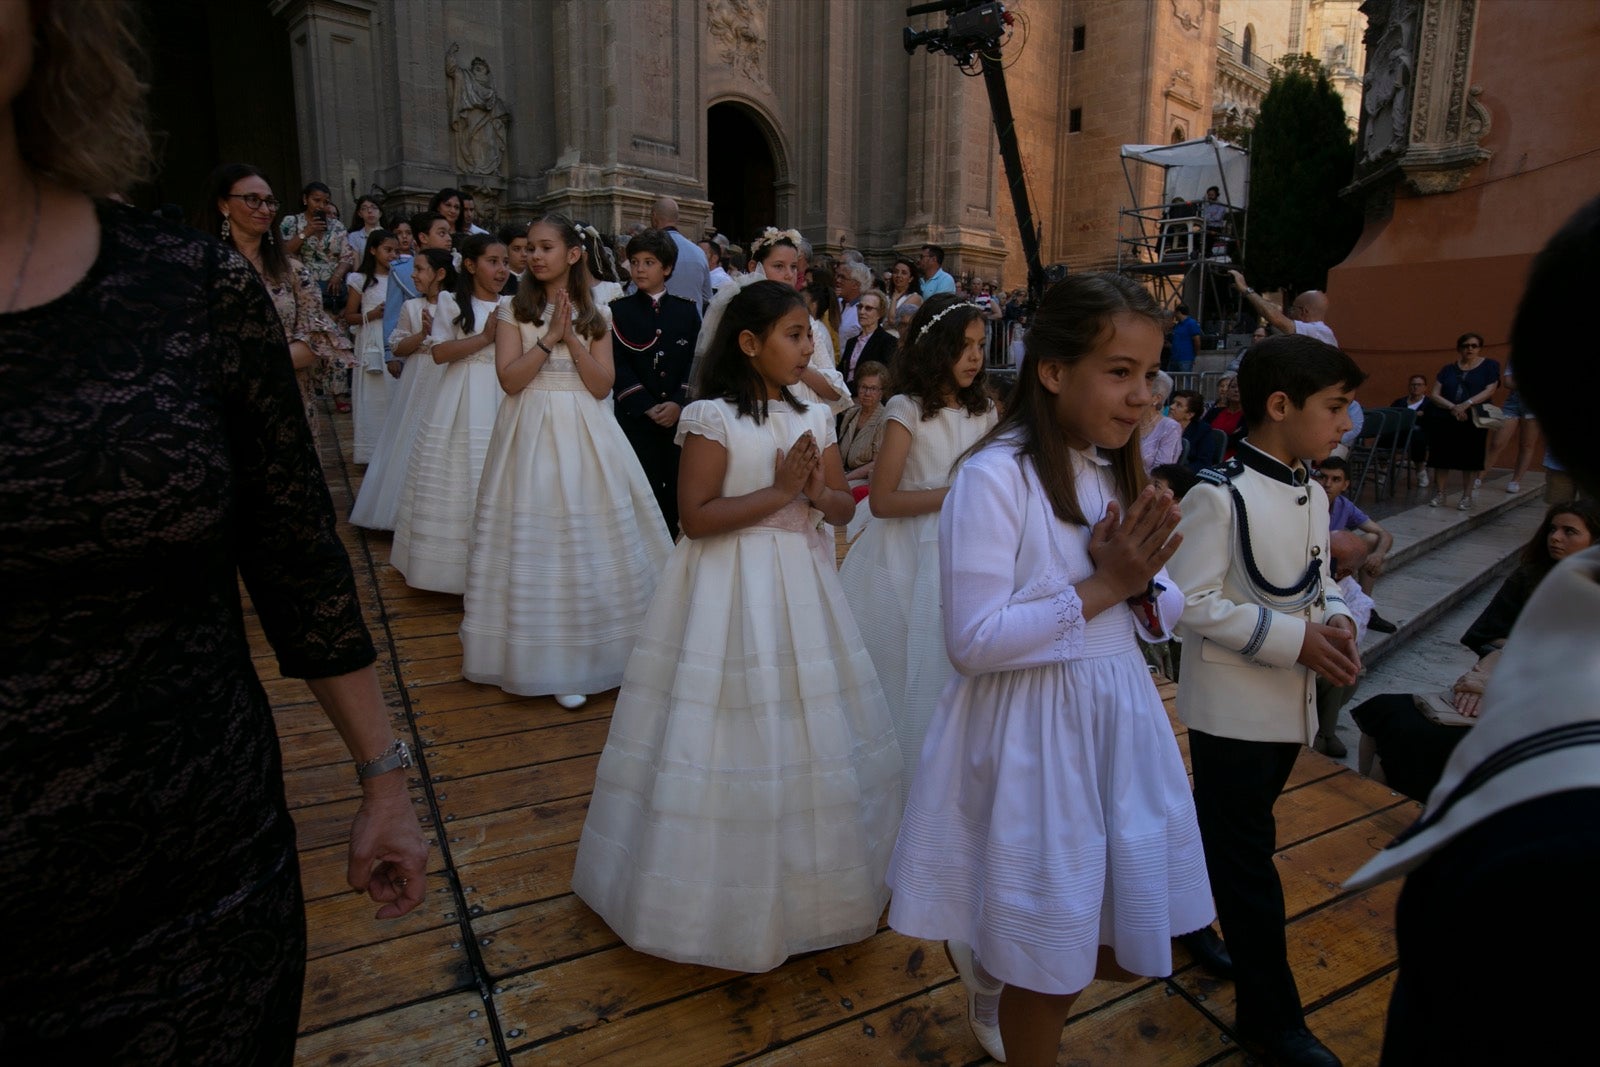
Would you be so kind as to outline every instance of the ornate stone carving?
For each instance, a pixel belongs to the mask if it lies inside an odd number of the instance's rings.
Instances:
[[[1171,0],[1174,18],[1186,32],[1192,35],[1198,33],[1203,19],[1204,9],[1203,0]]]
[[[460,44],[453,43],[447,51],[445,72],[449,88],[449,104],[455,167],[464,178],[491,179],[474,184],[476,189],[494,189],[504,176],[509,108],[494,86],[489,65],[482,57],[474,57],[467,69],[462,71],[457,62]]]
[[[1361,127],[1361,152],[1357,167],[1370,168],[1378,165],[1403,148],[1410,119],[1410,96],[1415,65],[1415,7],[1403,0],[1396,4],[1388,0],[1371,0],[1362,8],[1368,15],[1368,27],[1364,38],[1368,51],[1366,75],[1363,80]]]
[[[720,58],[742,76],[760,82],[765,82],[765,69],[769,0],[707,0],[708,30],[717,47]]]
[[[1463,184],[1472,168],[1491,156],[1478,142],[1490,131],[1490,115],[1480,99],[1483,87],[1469,85],[1478,0],[1367,0],[1361,10],[1368,15],[1368,62],[1364,88],[1357,179],[1350,191],[1370,190],[1399,178],[1418,195],[1451,191]]]

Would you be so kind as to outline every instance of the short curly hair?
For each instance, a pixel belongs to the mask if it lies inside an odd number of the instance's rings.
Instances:
[[[34,31],[32,69],[27,83],[13,104],[19,150],[25,161],[44,176],[92,197],[110,197],[151,176],[153,153],[147,125],[145,59],[138,37],[138,5],[123,3],[54,3],[31,5]]]

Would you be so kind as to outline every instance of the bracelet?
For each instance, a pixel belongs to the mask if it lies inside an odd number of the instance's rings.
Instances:
[[[393,770],[403,768],[410,769],[414,764],[408,747],[403,740],[396,738],[389,747],[377,756],[365,761],[356,762],[356,770],[358,783]]]
[[[553,350],[540,339],[536,339],[536,346],[542,350],[547,356],[553,355]]]

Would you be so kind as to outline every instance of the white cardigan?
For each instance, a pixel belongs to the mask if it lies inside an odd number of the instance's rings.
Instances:
[[[1040,667],[1084,656],[1086,627],[1097,625],[1102,619],[1085,621],[1075,584],[1091,576],[1095,569],[1087,550],[1089,527],[1067,525],[1056,518],[1032,462],[1016,455],[1014,442],[1003,439],[971,457],[958,470],[940,514],[940,556],[946,648],[955,670],[967,676]],[[1110,493],[1099,481],[1106,459],[1074,452],[1079,502],[1091,524],[1100,520]],[[1147,641],[1164,641],[1183,608],[1183,595],[1164,570],[1155,579],[1163,589],[1156,603],[1164,632],[1150,632],[1133,609],[1119,605],[1106,612],[1127,612]]]

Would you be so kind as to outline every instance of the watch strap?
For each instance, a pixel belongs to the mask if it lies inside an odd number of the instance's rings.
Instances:
[[[410,768],[414,765],[409,748],[402,739],[396,738],[390,746],[377,756],[371,759],[357,763],[356,768],[358,782],[401,768]]]

